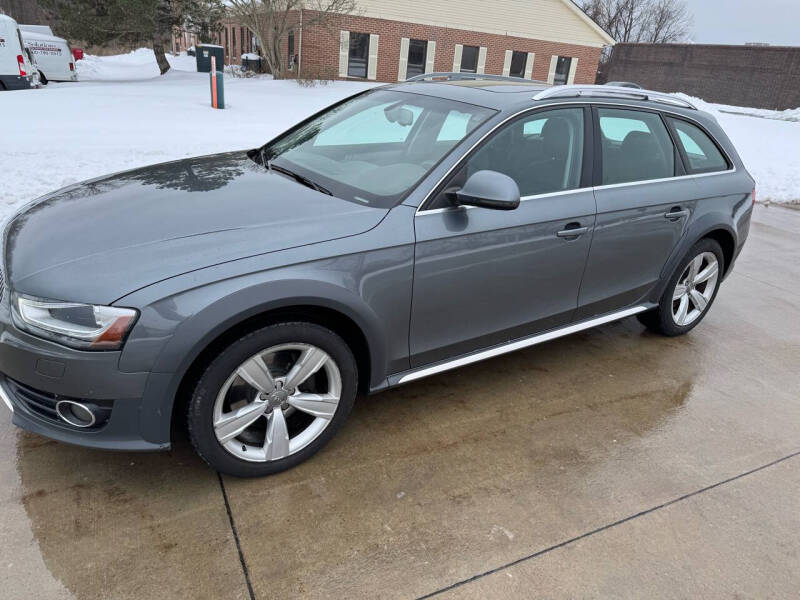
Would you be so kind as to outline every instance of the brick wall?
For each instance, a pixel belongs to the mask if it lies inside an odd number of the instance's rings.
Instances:
[[[608,76],[609,80],[633,81],[649,89],[670,92],[680,91],[713,102],[742,106],[784,110],[800,107],[800,47],[776,47],[664,44],[619,44],[614,47]]]
[[[579,59],[574,83],[594,83],[601,49],[574,44],[557,43],[531,39],[363,17],[343,16],[327,22],[325,27],[304,25],[302,36],[302,69],[304,76],[312,76],[320,71],[338,79],[339,57],[339,35],[341,30],[379,35],[377,81],[396,82],[398,77],[401,37],[436,41],[435,71],[452,71],[455,45],[460,44],[487,47],[487,55],[485,73],[502,75],[506,49],[535,53],[533,79],[547,80],[552,55],[571,56]]]

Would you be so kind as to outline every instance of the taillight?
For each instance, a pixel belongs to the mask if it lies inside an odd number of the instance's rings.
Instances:
[[[70,62],[69,65],[69,67],[70,71],[74,71],[74,63]]]
[[[21,76],[23,77],[27,75],[25,68],[24,59],[22,55],[18,55],[17,58],[20,77]]]
[[[754,206],[756,201],[756,191],[755,186],[752,191],[752,205],[750,206]]]

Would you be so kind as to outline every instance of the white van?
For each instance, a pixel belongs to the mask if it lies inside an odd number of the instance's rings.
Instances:
[[[27,58],[19,28],[15,20],[0,13],[0,90],[10,90],[27,89],[32,87],[32,78],[33,66]]]
[[[22,38],[25,44],[31,51],[36,61],[40,76],[41,84],[46,85],[48,81],[77,81],[74,59],[70,46],[66,40],[46,33],[28,30],[26,25],[20,26]]]

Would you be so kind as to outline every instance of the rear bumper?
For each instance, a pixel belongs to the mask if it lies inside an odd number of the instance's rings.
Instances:
[[[10,323],[7,305],[4,301],[0,307],[0,401],[13,412],[12,423],[24,429],[63,442],[100,449],[142,451],[169,449],[169,414],[155,416],[168,422],[149,431],[143,426],[146,412],[148,420],[154,418],[152,412],[144,410],[149,373],[126,373],[118,370],[119,352],[83,352],[71,349],[40,339],[18,330]],[[102,424],[92,428],[77,428],[59,419],[54,409],[57,402],[64,399],[111,406],[110,416]]]
[[[5,75],[0,75],[0,80],[7,90],[18,90],[29,89],[32,87],[31,76]]]

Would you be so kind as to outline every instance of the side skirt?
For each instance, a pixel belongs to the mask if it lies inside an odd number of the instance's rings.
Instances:
[[[565,336],[637,314],[655,307],[647,305],[638,305],[627,309],[596,317],[567,326],[506,343],[448,360],[403,372],[388,377],[388,387],[406,383],[432,375],[467,365]]]

